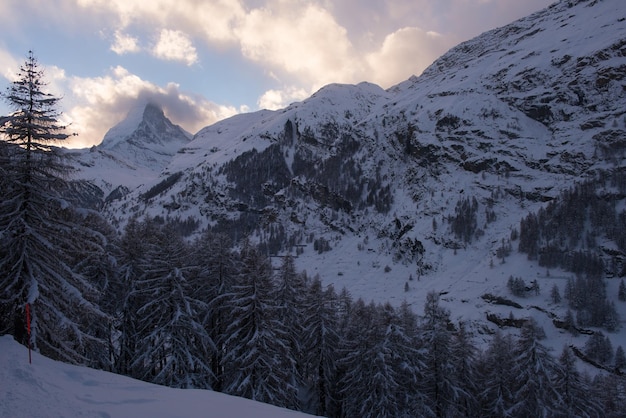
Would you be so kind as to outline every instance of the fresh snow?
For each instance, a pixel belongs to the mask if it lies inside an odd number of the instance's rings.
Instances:
[[[27,348],[15,342],[11,336],[0,336],[0,418],[14,418],[18,417],[41,418],[61,417],[66,418],[110,418],[114,417],[187,418],[245,418],[249,417],[268,418],[292,418],[310,416],[305,414],[207,390],[173,389],[136,380],[120,375],[67,364],[51,360],[36,353],[32,352],[32,365],[29,361]]]
[[[226,181],[215,174],[220,167],[253,148],[260,152],[280,139],[287,121],[297,124],[299,133],[310,127],[316,134],[326,121],[350,126],[370,142],[362,144],[363,171],[370,176],[379,160],[383,162],[383,174],[389,175],[395,188],[393,208],[386,214],[342,214],[353,231],[338,233],[318,220],[324,207],[303,203],[296,215],[306,220],[306,232],[328,239],[333,250],[319,255],[309,244],[294,262],[311,276],[319,274],[325,285],[347,288],[354,297],[399,305],[404,299],[420,314],[428,290],[442,292],[442,305],[451,310],[453,321],[467,321],[477,340],[488,341],[497,327],[486,320],[487,313],[535,318],[544,328],[556,355],[566,343],[582,348],[587,338],[584,334],[576,337],[554,327],[549,316],[534,307],[540,307],[562,318],[567,310],[567,303],[551,304],[550,289],[556,283],[563,296],[566,279],[574,275],[556,269],[549,272],[517,252],[517,242],[512,241],[513,253],[502,263],[494,254],[502,239],[509,239],[512,228],[518,228],[521,218],[545,205],[542,201],[519,200],[512,192],[536,193],[545,198],[554,197],[596,169],[612,168],[606,160],[594,157],[594,135],[604,128],[581,129],[581,124],[592,118],[604,119],[607,127],[624,121],[615,117],[623,108],[623,90],[620,83],[610,87],[607,94],[592,87],[597,68],[589,57],[626,38],[626,3],[622,0],[562,2],[506,26],[489,31],[450,50],[418,77],[414,77],[386,91],[373,84],[327,85],[309,98],[277,111],[262,111],[235,116],[204,128],[176,153],[165,170],[149,172],[145,177],[94,160],[92,172],[120,183],[126,174],[136,191],[106,210],[114,217],[135,215],[128,208],[137,207],[139,215],[194,217],[206,223],[225,208],[207,205],[203,195],[193,196],[189,189],[215,186],[210,192],[227,200]],[[391,144],[397,129],[410,123],[418,129],[415,137],[421,145],[442,146],[452,154],[455,146],[461,145],[471,161],[489,158],[508,163],[513,169],[509,177],[492,172],[472,173],[460,168],[458,162],[446,163],[436,175],[414,167]],[[454,206],[461,196],[475,196],[480,203],[479,226],[483,229],[485,203],[498,187],[504,195],[493,205],[498,219],[485,227],[485,235],[455,252],[440,243],[451,236],[445,217],[454,214]],[[417,281],[415,266],[394,262],[390,239],[386,238],[396,219],[414,226],[405,236],[422,241],[426,251],[424,260],[434,267]],[[541,295],[524,298],[510,296],[505,284],[510,275],[540,282]],[[569,115],[544,125],[519,110],[526,103],[539,104],[543,98],[549,102],[555,115]],[[184,172],[180,182],[147,204],[139,196],[171,173]],[[464,133],[437,131],[438,115],[452,114],[470,122]],[[567,87],[576,73],[588,100],[599,108],[596,112],[576,103]],[[524,309],[492,305],[480,298],[487,292],[520,302]],[[617,300],[618,279],[607,280],[607,292],[626,324],[626,304]],[[626,332],[623,325],[620,332],[608,334],[614,347],[626,345]],[[616,55],[598,64],[601,69],[622,66],[625,57]],[[333,153],[333,143],[326,149],[313,149],[320,161]],[[184,195],[180,209],[171,213],[164,206]],[[292,163],[295,147],[286,147],[285,161]],[[132,127],[137,120],[131,114],[125,129]],[[433,218],[440,225],[435,232],[432,227]],[[565,153],[578,158],[568,162]],[[612,93],[617,100],[604,100]],[[556,101],[555,92],[565,95]],[[520,137],[508,136],[503,129]]]
[[[107,131],[99,147],[107,149],[111,149],[128,138],[139,126],[143,119],[146,105],[143,101],[139,101],[133,106],[124,119]]]

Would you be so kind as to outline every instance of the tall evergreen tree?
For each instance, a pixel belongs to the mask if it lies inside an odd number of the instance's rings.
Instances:
[[[115,283],[115,290],[107,293],[108,302],[115,313],[114,318],[114,325],[120,334],[116,344],[117,350],[113,369],[118,373],[136,377],[140,375],[140,371],[132,369],[131,365],[138,352],[138,320],[137,311],[142,305],[142,298],[135,290],[137,284],[144,273],[144,255],[148,253],[151,245],[151,241],[156,235],[156,227],[153,222],[139,222],[134,216],[128,222],[122,235],[113,250],[117,265],[117,273]]]
[[[189,280],[188,253],[188,246],[172,227],[166,226],[154,236],[154,245],[150,246],[143,258],[142,275],[136,283],[134,291],[140,304],[137,310],[137,349],[132,366],[142,374],[138,377],[144,380],[172,387],[185,388],[210,388],[213,378],[210,364],[211,352],[215,347],[200,319],[202,314],[206,308],[205,303],[197,299]]]
[[[73,209],[60,196],[68,169],[54,145],[68,138],[64,126],[58,122],[61,113],[57,110],[59,98],[45,92],[44,73],[33,53],[29,52],[27,59],[20,68],[17,80],[10,85],[3,97],[14,111],[1,121],[0,132],[2,143],[3,196],[0,202],[0,314],[0,332],[11,332],[21,342],[26,343],[25,306],[29,305],[32,318],[30,344],[48,356],[68,361],[95,364],[89,353],[103,352],[104,339],[90,334],[89,327],[95,320],[105,324],[108,319],[97,305],[100,290],[83,275],[74,270],[75,256],[91,242],[98,246],[101,237],[90,233],[88,226],[71,213]]]
[[[605,374],[598,374],[594,377],[592,390],[588,397],[598,401],[601,405],[600,414],[595,416],[605,418],[622,418],[626,409],[626,377],[611,373]]]
[[[225,348],[222,343],[225,339],[227,326],[231,320],[228,301],[232,291],[239,270],[238,259],[232,249],[230,240],[225,235],[208,232],[195,241],[192,251],[194,283],[198,299],[208,304],[202,320],[211,340],[216,343],[216,348],[212,353],[211,365],[215,379],[212,386],[213,390],[222,392],[224,383],[223,357],[225,353]]]
[[[618,299],[621,301],[626,301],[626,284],[625,284],[623,279],[621,279],[620,282],[618,290]]]
[[[68,252],[71,256],[69,263],[76,274],[83,277],[96,288],[98,294],[93,294],[94,302],[107,315],[107,319],[92,317],[87,313],[83,321],[86,325],[85,332],[90,335],[106,341],[107,345],[99,344],[91,348],[86,354],[91,360],[88,364],[100,369],[114,370],[117,354],[117,338],[118,334],[115,329],[115,320],[117,301],[112,298],[120,296],[120,291],[115,259],[113,255],[116,248],[116,233],[107,221],[98,213],[86,210],[65,212],[72,217],[67,220],[82,225],[82,230],[76,227],[74,239],[81,243],[77,251],[73,250]]]
[[[482,390],[479,395],[479,399],[481,406],[481,415],[489,417],[511,417],[510,410],[514,400],[514,393],[513,395],[515,377],[513,373],[514,360],[513,355],[514,341],[510,335],[504,335],[498,331],[492,339],[484,355],[482,363],[482,377],[481,382]]]
[[[337,306],[337,296],[331,286],[324,292],[320,278],[316,277],[312,282],[305,301],[302,318],[303,328],[303,336],[301,344],[304,362],[303,378],[308,397],[306,404],[307,410],[321,416],[330,416],[334,413],[335,397],[334,393],[337,389],[336,367],[340,342],[340,337],[338,333]]]
[[[478,351],[472,342],[471,338],[466,329],[465,324],[461,322],[457,331],[453,335],[451,352],[455,380],[460,388],[455,391],[453,399],[455,414],[457,416],[473,417],[479,415],[478,402],[478,384],[479,378],[477,368]]]
[[[367,305],[360,299],[354,304],[354,309],[342,350],[341,366],[345,373],[342,377],[341,384],[341,392],[343,400],[343,415],[349,416],[399,416],[397,404],[393,398],[395,393],[399,388],[396,372],[390,363],[392,354],[385,345],[385,330],[380,325],[380,311],[373,302]]]
[[[513,417],[551,417],[558,413],[562,402],[560,395],[556,390],[552,380],[556,367],[555,361],[549,353],[547,348],[541,344],[540,340],[545,338],[545,333],[531,317],[523,327],[514,352],[515,356],[514,371],[516,382],[514,395],[515,401],[511,409]]]
[[[275,296],[278,318],[285,329],[289,344],[290,352],[296,363],[297,372],[294,376],[295,380],[291,383],[297,387],[301,386],[304,363],[302,344],[304,322],[302,320],[304,313],[304,301],[307,291],[304,279],[305,275],[297,274],[293,257],[286,255],[278,272],[276,279],[276,287]]]
[[[397,330],[400,344],[404,346],[400,351],[403,353],[402,361],[398,364],[398,368],[400,388],[396,396],[402,407],[402,411],[407,411],[407,416],[431,416],[433,411],[429,409],[424,382],[424,376],[426,372],[425,357],[424,351],[419,338],[419,318],[413,311],[405,300],[400,306],[397,313],[398,319]]]
[[[295,361],[291,355],[285,328],[279,319],[272,279],[272,267],[268,260],[255,248],[247,242],[241,252],[241,272],[228,299],[230,316],[230,321],[225,332],[223,344],[225,351],[222,367],[225,371],[225,382],[224,391],[229,394],[293,409],[298,409],[297,388],[292,384],[295,371]]]
[[[421,337],[425,355],[424,362],[426,367],[424,377],[425,390],[431,408],[437,417],[446,417],[453,402],[460,390],[458,383],[455,379],[454,366],[452,356],[451,332],[447,329],[450,321],[449,311],[439,305],[439,294],[435,292],[429,292],[426,297],[421,328]]]
[[[554,385],[561,397],[562,401],[555,416],[562,417],[598,417],[602,416],[600,404],[588,393],[591,391],[590,385],[582,377],[576,368],[576,359],[570,348],[565,346],[558,361],[559,367],[555,368]]]
[[[609,337],[604,335],[600,330],[592,334],[587,341],[584,348],[584,353],[590,358],[597,361],[602,364],[607,365],[611,362],[613,355],[613,349]]]

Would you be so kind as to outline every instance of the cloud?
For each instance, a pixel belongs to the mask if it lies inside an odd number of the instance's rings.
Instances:
[[[120,30],[116,30],[114,36],[114,41],[110,48],[114,52],[119,55],[122,55],[128,53],[134,53],[139,52],[140,48],[138,43],[138,39],[129,35],[124,34]]]
[[[235,40],[232,28],[235,21],[245,14],[245,8],[240,0],[214,0],[210,1],[190,0],[173,1],[169,0],[75,0],[78,6],[91,13],[106,13],[116,17],[118,27],[125,28],[131,25],[140,25],[161,28],[166,27],[184,30],[199,36],[210,42],[231,42]]]
[[[321,0],[305,1],[269,0],[214,0],[209,2],[196,0],[151,0],[75,0],[82,10],[115,16],[119,29],[135,26],[151,32],[157,29],[158,42],[152,53],[163,59],[176,60],[192,65],[199,59],[193,43],[202,41],[210,48],[237,48],[244,58],[260,66],[280,84],[300,86],[311,91],[331,82],[348,82],[373,81],[389,87],[413,74],[418,74],[451,46],[494,25],[505,23],[548,4],[552,0],[529,0],[523,3],[509,0],[392,0],[383,2],[376,0]]]
[[[389,34],[384,40],[380,48],[366,56],[366,60],[371,70],[370,76],[372,81],[384,87],[388,87],[413,75],[418,75],[447,49],[454,45],[452,40],[434,32],[428,32],[416,27],[406,27]]]
[[[360,63],[348,38],[346,30],[336,22],[331,14],[320,6],[313,4],[291,3],[280,1],[274,3],[274,9],[269,7],[251,10],[240,22],[235,31],[240,43],[242,54],[249,59],[267,66],[275,74],[281,73],[308,83],[313,83],[319,86],[332,82],[345,82],[353,80],[355,75],[361,72]]]
[[[268,90],[260,97],[257,104],[260,109],[264,109],[275,110],[283,108],[294,102],[303,100],[312,94],[301,88],[293,86],[291,87],[287,87],[281,90],[275,89]]]
[[[173,30],[163,29],[160,34],[157,42],[152,51],[153,55],[157,58],[174,61],[180,61],[190,66],[198,62],[198,56],[196,50],[187,34],[177,30]]]
[[[17,76],[17,72],[19,68],[20,64],[12,55],[12,54],[1,45],[0,46],[0,76],[4,77],[6,80],[11,82],[15,80]]]
[[[72,123],[71,131],[77,133],[78,137],[72,141],[71,147],[84,147],[98,144],[109,129],[123,119],[131,108],[139,102],[150,102],[160,105],[170,119],[192,133],[219,120],[237,114],[237,108],[217,105],[199,96],[182,92],[177,84],[170,83],[163,87],[144,80],[120,66],[111,69],[109,74],[102,77],[88,78],[75,77],[67,81],[72,95],[65,100],[70,109],[65,112],[65,118]]]

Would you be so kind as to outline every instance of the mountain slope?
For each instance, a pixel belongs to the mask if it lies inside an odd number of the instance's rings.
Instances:
[[[207,390],[173,389],[135,380],[124,376],[62,363],[48,359],[35,352],[32,353],[32,364],[28,364],[28,353],[26,348],[20,345],[7,335],[0,337],[0,390],[0,417],[14,417],[25,416],[33,418],[57,416],[62,417],[96,417],[149,416],[153,418],[182,416],[187,417],[304,417],[309,415]]]
[[[133,165],[148,167],[152,169],[163,169],[175,153],[191,139],[191,135],[165,117],[162,110],[156,105],[149,103],[144,106],[139,106],[129,112],[126,118],[107,132],[98,148],[102,150],[122,155]]]
[[[338,287],[346,286],[354,296],[396,303],[406,299],[419,310],[427,290],[441,291],[456,320],[471,321],[476,332],[491,333],[495,326],[485,320],[488,314],[508,316],[512,307],[491,304],[482,297],[487,294],[511,297],[505,285],[511,275],[537,280],[544,292],[521,301],[514,316],[536,316],[558,347],[570,337],[552,325],[553,316],[563,316],[567,304],[551,304],[547,289],[556,284],[563,290],[569,274],[559,270],[549,273],[525,256],[505,247],[518,248],[514,238],[522,218],[544,206],[573,184],[624,164],[626,97],[626,3],[619,0],[598,1],[563,1],[504,27],[483,34],[450,50],[418,77],[414,77],[386,91],[370,84],[326,86],[308,99],[279,111],[263,111],[237,116],[201,130],[192,141],[180,149],[159,178],[106,207],[107,213],[120,228],[129,216],[147,214],[177,221],[190,219],[217,232],[227,233],[235,240],[251,235],[271,255],[296,253],[298,267]],[[608,190],[617,207],[624,207],[624,198]],[[616,295],[616,283],[608,283],[608,294]]]
[[[66,153],[76,170],[73,174],[72,192],[67,195],[78,196],[77,203],[91,207],[100,207],[106,201],[118,198],[132,189],[155,180],[171,160],[178,150],[191,141],[191,135],[178,126],[173,124],[157,105],[140,103],[130,111],[126,118],[108,131],[100,145],[81,150],[66,150]]]

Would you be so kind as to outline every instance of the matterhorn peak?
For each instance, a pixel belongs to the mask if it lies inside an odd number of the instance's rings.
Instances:
[[[100,146],[105,149],[112,149],[117,147],[121,143],[130,141],[145,140],[149,143],[159,143],[164,135],[171,136],[175,139],[181,136],[189,140],[191,135],[178,126],[173,124],[165,115],[161,107],[155,103],[149,102],[139,102],[130,109],[126,117],[106,133]]]
[[[131,163],[152,168],[163,168],[182,146],[186,145],[191,140],[192,135],[179,126],[172,123],[165,115],[161,107],[153,102],[143,102],[137,104],[130,110],[125,118],[107,132],[98,148],[107,152],[114,152]]]

